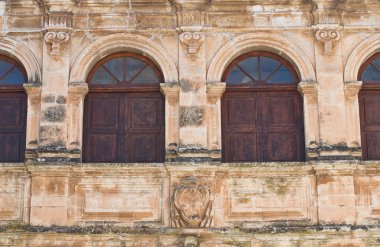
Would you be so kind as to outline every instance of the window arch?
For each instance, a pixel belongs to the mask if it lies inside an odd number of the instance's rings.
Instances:
[[[361,131],[362,153],[363,160],[369,160],[380,159],[380,88],[380,53],[377,53],[368,59],[361,67],[357,78],[363,82],[361,90],[359,93],[359,105],[360,121]]]
[[[110,55],[101,60],[92,68],[87,79],[89,91],[85,99],[83,156],[83,162],[164,162],[164,100],[159,85],[164,80],[161,71],[154,63],[144,56],[129,52],[123,52]]]
[[[26,71],[20,63],[4,55],[0,55],[0,162],[20,162],[24,161],[26,140],[26,127],[27,105],[27,96],[22,85],[27,82],[27,78]]]
[[[230,63],[223,75],[222,80],[226,82],[226,90],[222,98],[222,144],[223,148],[222,157],[223,162],[274,161],[301,161],[305,160],[304,147],[303,107],[302,98],[297,89],[299,78],[295,70],[290,63],[281,57],[269,52],[261,52],[255,51],[240,56]]]

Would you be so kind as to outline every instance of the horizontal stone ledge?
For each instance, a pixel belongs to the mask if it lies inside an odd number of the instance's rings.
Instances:
[[[173,234],[178,235],[195,235],[199,236],[216,235],[220,234],[227,235],[231,234],[235,235],[254,234],[274,234],[289,233],[316,234],[320,233],[327,234],[340,234],[356,232],[360,233],[369,232],[380,234],[380,225],[328,225],[306,226],[288,226],[284,225],[272,226],[265,226],[257,228],[248,228],[238,227],[230,228],[226,227],[222,228],[174,228],[164,227],[150,228],[143,226],[129,227],[125,227],[104,223],[106,224],[96,224],[88,226],[43,226],[15,224],[10,224],[0,225],[0,233],[15,233],[19,234],[26,233],[48,233],[71,234],[140,234],[169,235]]]

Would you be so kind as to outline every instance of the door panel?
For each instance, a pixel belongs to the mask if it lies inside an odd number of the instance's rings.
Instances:
[[[361,125],[361,136],[363,155],[363,160],[369,160],[380,159],[380,92],[376,90],[365,90],[360,91],[359,96],[360,121]]]
[[[265,88],[260,86],[257,91],[251,90],[248,92],[229,92],[228,87],[222,99],[222,135],[223,149],[222,158],[224,162],[261,161],[302,161],[305,159],[304,148],[304,138],[303,119],[302,98],[296,90],[295,86],[293,90],[283,91],[276,91],[274,86],[269,86]]]
[[[91,119],[89,127],[95,128],[99,127],[100,128],[111,128],[118,129],[119,125],[119,115],[121,103],[120,99],[120,95],[111,96],[103,95],[99,96],[101,97],[93,97],[90,101],[89,111],[91,112]]]
[[[86,162],[164,162],[164,101],[161,92],[140,93],[136,92],[116,93],[94,93],[88,93],[85,103],[85,116],[84,143],[84,151],[83,160]]]
[[[119,146],[118,139],[118,134],[111,134],[101,133],[99,134],[89,134],[88,139],[88,156],[87,156],[91,162],[114,162],[118,161],[118,144]]]
[[[227,159],[233,162],[241,162],[254,161],[258,161],[257,152],[257,134],[255,133],[237,133],[226,136],[229,140],[229,153]]]
[[[159,146],[159,139],[160,139],[158,134],[131,134],[126,136],[126,142],[128,142],[126,153],[128,153],[130,162],[154,162],[158,160],[161,160],[159,156],[159,151],[157,147]]]
[[[286,95],[284,96],[280,94],[272,94],[268,97],[267,110],[268,122],[268,126],[296,126],[298,121],[297,116],[298,108],[296,104],[298,102],[295,100],[293,95]]]
[[[20,162],[24,160],[25,150],[26,140],[25,142],[26,122],[27,100],[27,95],[23,92],[16,93],[0,93],[0,162]]]
[[[160,104],[159,99],[151,97],[146,97],[142,96],[140,97],[135,97],[131,98],[131,128],[159,128],[161,124],[159,121],[158,114],[160,111]]]
[[[246,95],[237,95],[234,97],[230,97],[227,102],[228,106],[227,105],[228,115],[228,122],[226,123],[228,127],[237,126],[241,127],[243,126],[252,127],[256,126],[257,116],[257,112],[255,111],[257,103],[256,104],[257,99],[252,95]]]
[[[300,145],[298,133],[268,133],[268,146],[269,154],[268,161],[294,161],[300,159],[299,154]]]

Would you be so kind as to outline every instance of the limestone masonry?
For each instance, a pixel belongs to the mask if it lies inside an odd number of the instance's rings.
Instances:
[[[227,247],[302,246],[347,247],[380,246],[380,0],[77,0],[2,0],[0,8],[0,246],[139,246]],[[16,81],[16,69],[24,81]],[[23,127],[11,134],[18,122]]]

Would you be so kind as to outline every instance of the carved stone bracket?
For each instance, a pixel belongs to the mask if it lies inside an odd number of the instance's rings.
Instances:
[[[313,29],[316,30],[316,39],[324,43],[324,55],[332,55],[333,53],[333,42],[338,41],[340,38],[340,34],[339,30],[341,29],[341,26],[337,25],[323,24],[320,24],[313,26]]]
[[[23,85],[26,92],[28,96],[28,109],[27,124],[27,128],[26,141],[27,149],[37,149],[38,147],[39,131],[40,122],[39,124],[40,116],[41,93],[41,85],[39,84],[37,85],[29,83],[27,83]]]
[[[163,94],[170,105],[174,105],[179,103],[179,98],[180,86],[176,84],[175,84],[164,83],[160,84],[160,89]]]
[[[201,184],[196,177],[191,176],[181,179],[180,183],[174,188],[172,199],[172,227],[178,227],[201,228],[210,227],[213,218],[211,214],[212,208],[212,202],[213,202],[210,189],[205,185]]]
[[[70,37],[70,33],[72,29],[72,14],[64,12],[53,12],[45,15],[45,26],[43,29],[47,31],[44,37],[45,41],[51,45],[51,53],[50,51],[51,56],[61,56],[61,45],[67,42]]]
[[[182,32],[179,37],[181,42],[188,46],[188,52],[189,54],[193,54],[197,53],[197,50],[201,45],[205,38],[205,37],[204,33],[200,32]]]
[[[317,96],[318,92],[317,83],[313,82],[300,82],[298,85],[298,90],[306,99],[307,97],[307,103],[312,104],[318,104],[317,99],[318,98]]]
[[[51,44],[51,53],[50,51],[51,56],[60,56],[61,54],[61,45],[62,43],[66,43],[69,39],[70,35],[68,33],[64,32],[54,32],[50,31],[45,34],[45,38],[44,36],[46,42]]]
[[[73,150],[76,149],[80,149],[80,142],[82,134],[83,110],[83,104],[84,98],[88,91],[88,85],[84,83],[74,85],[70,85],[68,90],[69,124],[69,129],[70,129],[68,138],[69,148]]]

